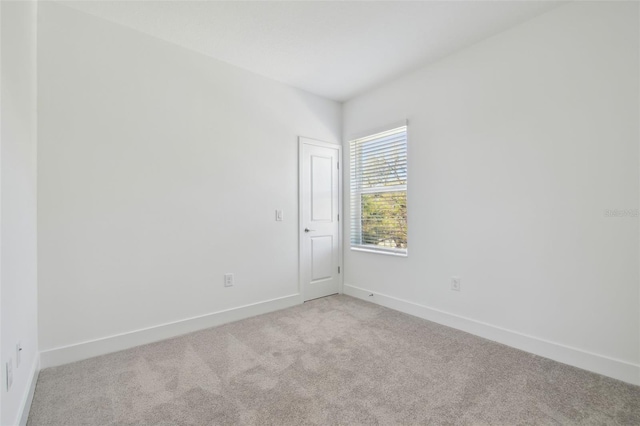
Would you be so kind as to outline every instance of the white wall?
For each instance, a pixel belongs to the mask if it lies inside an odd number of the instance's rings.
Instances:
[[[605,217],[605,209],[639,209],[639,127],[638,4],[634,2],[577,2],[559,8],[344,104],[344,138],[403,119],[409,119],[409,257],[402,258],[345,250],[345,292],[352,294],[384,303],[582,367],[640,384],[639,262],[637,217]],[[450,291],[450,277],[462,277],[462,292]]]
[[[24,406],[28,405],[32,381],[38,365],[37,307],[36,210],[36,15],[37,6],[35,2],[0,2],[0,9],[0,94],[0,292],[0,346],[2,365],[2,384],[0,392],[1,417],[0,425],[12,425],[20,423]],[[13,384],[10,390],[6,390],[5,364],[10,358],[13,365]],[[16,366],[16,345],[20,340],[23,348],[20,366]]]
[[[51,2],[42,3],[39,15],[39,305],[40,345],[44,351],[287,296],[298,294],[297,136],[305,136],[332,142],[340,141],[342,106],[190,51]],[[235,273],[236,286],[224,288],[223,273]],[[284,222],[275,222],[275,209],[284,210]]]

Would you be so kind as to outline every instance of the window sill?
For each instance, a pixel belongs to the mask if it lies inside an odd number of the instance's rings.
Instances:
[[[365,252],[369,253],[387,255],[399,257],[408,257],[408,252],[396,252],[389,250],[384,250],[374,249],[362,247],[357,247],[351,246],[350,248],[352,251]]]

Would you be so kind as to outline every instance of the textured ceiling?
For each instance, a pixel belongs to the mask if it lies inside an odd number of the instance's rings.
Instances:
[[[61,3],[271,78],[328,98],[343,101],[376,86],[547,11],[562,3],[539,1],[425,1],[421,2],[381,1],[296,2],[266,1],[253,2],[235,1],[84,1],[61,2]]]

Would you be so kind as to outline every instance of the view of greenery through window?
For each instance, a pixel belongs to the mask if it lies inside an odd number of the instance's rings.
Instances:
[[[406,128],[399,129],[352,142],[351,149],[352,232],[351,237],[352,246],[406,252],[407,246],[407,198],[406,194],[407,172]]]
[[[395,248],[407,248],[407,215],[406,192],[388,192],[386,193],[362,194],[362,243]]]

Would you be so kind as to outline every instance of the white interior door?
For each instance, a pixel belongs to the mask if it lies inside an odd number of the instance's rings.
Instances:
[[[340,291],[341,277],[340,273],[341,247],[339,216],[341,209],[341,176],[340,168],[341,149],[339,145],[325,143],[305,138],[299,138],[300,160],[300,268],[301,292],[305,301],[337,293]]]

